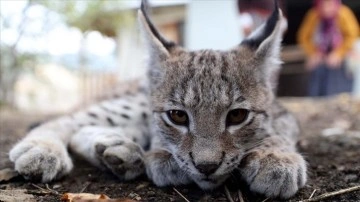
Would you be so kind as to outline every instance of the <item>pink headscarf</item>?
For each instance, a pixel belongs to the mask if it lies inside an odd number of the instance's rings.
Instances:
[[[324,14],[322,12],[322,8],[321,10],[322,2],[325,0],[314,0],[315,6],[315,7],[322,18],[323,16],[324,18]],[[340,0],[330,0],[333,1],[336,3],[337,10],[339,10],[342,3],[342,1]],[[336,16],[337,12],[334,12],[334,16],[331,17],[334,18]]]

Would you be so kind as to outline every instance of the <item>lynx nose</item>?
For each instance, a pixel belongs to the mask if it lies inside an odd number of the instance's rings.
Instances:
[[[201,173],[206,174],[204,175],[208,176],[212,174],[218,169],[219,165],[214,163],[209,163],[211,164],[200,164],[195,166],[198,170]]]

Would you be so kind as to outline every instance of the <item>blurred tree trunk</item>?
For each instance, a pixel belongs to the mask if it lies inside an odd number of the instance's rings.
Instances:
[[[87,83],[87,78],[88,72],[86,67],[87,63],[86,54],[86,39],[88,32],[84,32],[81,40],[79,53],[78,54],[79,58],[80,76],[81,81],[80,86],[81,91],[82,95],[81,101],[84,106],[87,104],[89,96],[88,94]]]
[[[18,36],[13,44],[8,48],[8,52],[6,60],[10,61],[1,65],[0,72],[0,101],[5,102],[3,103],[11,107],[15,107],[15,85],[19,77],[21,66],[21,58],[19,53],[17,49],[19,41],[20,41],[24,34],[27,21],[28,20],[27,13],[28,10],[32,4],[31,0],[29,0],[25,6],[22,11],[21,21],[18,28],[19,31]],[[3,57],[4,57],[5,53],[3,51]],[[6,58],[2,58],[3,61]]]

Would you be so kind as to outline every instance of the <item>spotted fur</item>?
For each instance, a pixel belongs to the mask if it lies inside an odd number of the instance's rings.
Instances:
[[[213,189],[219,186],[237,169],[252,191],[271,197],[289,198],[306,183],[306,164],[303,157],[294,149],[299,130],[295,119],[276,100],[273,92],[275,85],[272,79],[278,72],[280,65],[279,59],[282,17],[281,11],[276,8],[269,20],[238,46],[228,51],[205,50],[188,51],[161,36],[149,19],[144,6],[139,11],[139,22],[146,43],[150,51],[148,88],[145,92],[140,90],[100,103],[80,112],[51,121],[34,129],[10,151],[10,158],[15,164],[15,169],[28,178],[41,180],[47,182],[68,174],[73,167],[71,159],[66,149],[67,146],[96,166],[110,171],[123,180],[131,180],[144,173],[158,186],[179,185],[195,182],[201,189]],[[239,124],[227,125],[227,116],[233,109],[243,109],[248,112],[246,118]],[[180,110],[188,116],[188,125],[177,125],[169,116],[169,111]]]

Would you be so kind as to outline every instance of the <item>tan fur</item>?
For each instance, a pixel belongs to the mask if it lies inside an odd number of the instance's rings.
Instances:
[[[296,121],[276,100],[273,92],[276,85],[272,80],[280,68],[279,57],[281,34],[281,12],[276,9],[266,24],[260,28],[240,45],[228,51],[204,50],[190,52],[163,38],[152,24],[143,7],[139,12],[139,20],[144,37],[150,51],[149,70],[149,83],[145,85],[145,89],[126,93],[119,97],[99,103],[84,110],[46,123],[32,131],[9,152],[10,160],[15,163],[15,170],[30,179],[38,179],[47,182],[68,174],[73,166],[66,148],[68,146],[76,153],[82,156],[94,165],[102,169],[107,169],[123,180],[131,180],[145,172],[154,183],[159,186],[188,184],[194,181],[201,189],[213,189],[219,186],[235,171],[239,171],[252,191],[271,197],[289,198],[306,183],[306,164],[303,157],[296,151],[295,144],[300,131]],[[247,114],[241,122],[234,124],[228,124],[228,116],[233,110],[245,110]],[[169,112],[180,109],[189,119],[181,126],[170,119]]]

